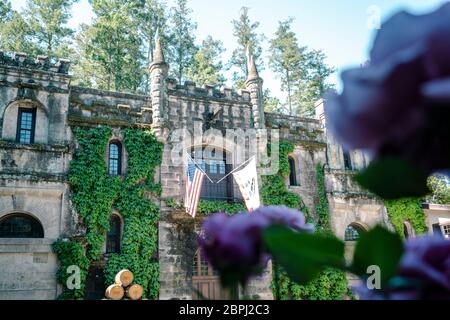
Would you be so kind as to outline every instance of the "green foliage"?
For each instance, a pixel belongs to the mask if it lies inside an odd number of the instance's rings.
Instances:
[[[447,177],[439,175],[433,175],[428,180],[428,185],[432,193],[427,199],[427,202],[435,204],[450,205],[450,185]]]
[[[222,213],[227,213],[228,215],[232,215],[241,212],[247,212],[246,207],[241,203],[232,203],[225,201],[216,201],[200,200],[197,210],[197,214],[200,216],[207,216],[212,214],[221,212]],[[182,204],[173,199],[166,199],[165,202],[167,206],[174,209],[183,210],[184,208]]]
[[[317,277],[320,272],[324,270],[325,266],[340,268],[344,267],[344,243],[332,236],[319,233],[313,234],[302,232],[296,232],[284,226],[273,226],[265,230],[263,236],[264,242],[272,255],[277,262],[283,265],[290,278],[299,284],[305,285]]]
[[[280,272],[279,287],[279,295],[278,300],[341,300],[348,291],[345,273],[330,268],[322,272],[320,276],[312,281],[306,286],[301,286],[290,280],[286,273]],[[275,288],[273,288],[274,292]]]
[[[253,22],[250,20],[248,7],[241,7],[240,14],[238,19],[232,21],[233,29],[233,35],[237,41],[237,47],[233,52],[229,64],[229,68],[234,67],[239,71],[234,72],[233,79],[235,81],[235,85],[239,88],[243,87],[248,74],[247,65],[247,46],[248,46],[253,57],[258,70],[260,72],[263,68],[261,43],[264,39],[264,36],[259,34],[257,30],[259,26],[259,22]]]
[[[221,41],[216,41],[209,35],[203,42],[196,54],[194,55],[192,63],[188,66],[187,73],[187,78],[192,81],[201,86],[207,84],[219,85],[224,83],[225,79],[222,74],[223,66],[221,59],[221,55],[225,50]]]
[[[92,5],[95,16],[92,25],[82,25],[81,30],[77,37],[77,53],[80,58],[74,71],[76,77],[75,82],[79,84],[106,90],[127,91],[136,92],[141,84],[144,71],[143,64],[143,54],[141,50],[141,40],[135,23],[130,12],[133,5],[120,0],[107,1],[103,0],[93,0]]]
[[[398,234],[392,233],[381,227],[378,226],[367,232],[361,234],[355,248],[351,269],[351,272],[363,278],[367,276],[367,271],[369,266],[378,266],[382,270],[381,275],[381,284],[384,285],[396,274],[401,257],[403,253],[403,243]]]
[[[224,201],[211,201],[201,200],[198,207],[198,213],[201,215],[206,216],[211,214],[220,212],[225,213],[232,215],[239,212],[246,212],[247,210],[245,206],[241,203],[231,203]]]
[[[408,162],[398,158],[392,157],[386,157],[372,162],[365,170],[354,177],[354,180],[359,183],[362,187],[367,189],[378,196],[386,200],[392,200],[407,197],[420,197],[425,196],[430,193],[427,183],[428,176],[421,170]],[[386,179],[381,178],[386,176]]]
[[[397,233],[403,238],[405,237],[404,232],[404,222],[409,222],[417,234],[423,234],[427,232],[427,228],[425,220],[425,215],[422,208],[422,200],[419,198],[402,198],[404,199],[392,200],[388,200],[384,203],[388,213],[390,220],[394,227]]]
[[[128,156],[128,168],[126,177],[111,177],[107,175],[107,170],[104,158],[108,142],[112,134],[112,129],[105,127],[99,127],[90,129],[75,128],[74,133],[79,146],[70,165],[69,174],[69,180],[72,190],[72,201],[86,228],[86,233],[84,239],[86,253],[85,257],[89,263],[100,260],[101,254],[113,207],[121,213],[124,220],[124,229],[121,254],[110,255],[105,270],[107,284],[111,282],[111,277],[121,269],[129,269],[134,273],[136,282],[144,288],[144,297],[157,298],[158,294],[159,264],[151,258],[156,257],[157,247],[157,222],[159,218],[159,208],[144,195],[149,191],[159,196],[161,189],[160,185],[154,184],[154,169],[161,163],[162,151],[162,146],[151,133],[144,130],[134,129],[123,129],[124,143]],[[61,298],[78,298],[82,295],[79,291],[66,294]],[[64,271],[62,263],[60,273]]]
[[[318,300],[334,300],[343,298],[347,291],[347,280],[344,272],[336,269],[329,268],[321,272],[318,277],[306,285],[300,285],[292,281],[288,276],[285,270],[274,260],[273,273],[272,288],[275,298],[281,300],[291,299]],[[264,204],[283,205],[298,209],[302,199],[297,195],[287,191],[285,184],[285,179],[290,175],[290,169],[288,159],[289,154],[294,151],[294,146],[290,143],[283,141],[280,142],[279,172],[277,176],[267,177],[263,177],[263,187],[261,192]],[[324,170],[322,166],[318,165],[316,169],[317,187],[319,202],[316,208],[319,223],[318,224],[319,231],[325,233],[325,235],[330,235],[331,231],[329,223],[329,208],[325,190],[324,174]],[[302,209],[306,216],[310,223],[312,218],[308,214],[307,207]]]
[[[80,267],[80,275],[81,285],[80,289],[69,290],[66,285],[63,285],[63,291],[59,298],[60,299],[74,299],[78,300],[84,298],[85,280],[87,276],[89,265],[89,261],[84,253],[85,249],[81,243],[74,241],[65,241],[59,240],[53,244],[53,250],[57,255],[59,260],[60,266],[57,272],[57,281],[62,284],[66,284],[69,276],[71,275],[67,273],[68,267],[74,265]]]
[[[194,56],[197,51],[195,44],[195,32],[197,25],[190,16],[192,10],[187,5],[187,0],[176,0],[176,5],[172,8],[171,21],[171,50],[170,61],[174,75],[180,83],[185,79],[187,69],[192,63],[194,59]]]
[[[275,175],[262,177],[262,182],[261,195],[263,203],[267,206],[276,205],[283,205],[291,208],[303,210],[305,214],[308,214],[307,209],[303,204],[301,197],[294,193],[288,191],[285,182],[290,173],[289,160],[288,161],[289,154],[294,151],[294,147],[291,143],[284,141],[280,141],[279,146],[279,172]]]
[[[325,232],[331,232],[329,220],[329,205],[328,200],[326,195],[325,182],[325,174],[323,166],[317,163],[316,170],[317,192],[319,197],[319,201],[316,207],[316,213],[318,217],[318,226]]]

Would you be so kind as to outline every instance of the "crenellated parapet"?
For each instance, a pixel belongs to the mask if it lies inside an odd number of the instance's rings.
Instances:
[[[170,95],[179,96],[184,96],[190,98],[208,99],[212,100],[228,102],[243,103],[251,103],[250,92],[247,90],[239,90],[237,91],[233,89],[228,87],[210,84],[203,85],[202,87],[197,86],[195,82],[190,81],[186,81],[182,84],[178,84],[178,81],[174,78],[168,77],[166,81],[168,92]]]
[[[25,68],[31,70],[42,71],[68,75],[70,66],[70,60],[64,59],[58,59],[56,62],[51,60],[50,58],[46,56],[40,55],[34,58],[29,56],[24,53],[7,53],[0,50],[0,66],[4,66],[21,68]]]

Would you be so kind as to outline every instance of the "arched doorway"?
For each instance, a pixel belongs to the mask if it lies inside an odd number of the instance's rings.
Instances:
[[[218,274],[208,262],[204,256],[201,252],[201,250],[197,250],[193,260],[193,274],[192,279],[193,293],[192,300],[201,300],[205,299],[212,300],[228,300],[235,296],[237,292],[237,288],[234,289],[234,292],[222,288],[220,284],[220,279]]]

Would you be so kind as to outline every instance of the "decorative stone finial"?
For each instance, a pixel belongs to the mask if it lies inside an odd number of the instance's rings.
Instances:
[[[156,31],[155,38],[155,48],[154,55],[152,63],[164,63],[165,61],[163,51],[162,51],[160,38],[159,31],[159,27]]]
[[[251,80],[259,78],[259,76],[254,59],[254,58],[250,51],[250,47],[248,43],[246,49],[247,61],[247,65],[248,75],[247,80]]]

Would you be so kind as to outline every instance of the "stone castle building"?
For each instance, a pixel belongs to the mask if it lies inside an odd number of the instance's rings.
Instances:
[[[77,145],[73,132],[74,127],[93,127],[104,125],[113,128],[113,136],[104,157],[110,173],[121,175],[127,173],[127,152],[122,143],[122,129],[130,127],[153,130],[158,139],[165,144],[161,165],[156,176],[162,187],[158,242],[158,256],[160,267],[160,299],[195,299],[194,286],[210,298],[223,298],[217,278],[195,249],[196,226],[188,223],[192,218],[170,207],[165,200],[172,199],[183,202],[185,165],[171,162],[172,133],[179,129],[207,131],[212,128],[221,131],[228,129],[278,129],[280,138],[294,143],[296,149],[290,156],[291,176],[286,182],[289,190],[300,195],[312,212],[318,200],[315,169],[318,163],[326,167],[326,189],[329,202],[332,228],[338,237],[347,240],[350,247],[358,232],[379,223],[389,225],[387,214],[382,203],[353,184],[351,180],[353,170],[363,168],[369,160],[360,152],[345,153],[327,132],[322,103],[317,106],[317,119],[307,119],[263,112],[262,81],[254,64],[249,58],[249,73],[245,89],[238,93],[225,87],[219,90],[213,86],[198,87],[190,81],[180,84],[168,76],[169,65],[165,61],[158,42],[155,57],[150,66],[151,90],[148,96],[91,89],[71,85],[70,62],[62,59],[55,63],[42,56],[34,58],[18,53],[9,55],[0,51],[0,299],[55,299],[61,291],[61,285],[57,283],[56,274],[59,262],[51,247],[57,239],[68,238],[80,232],[80,220],[70,200],[70,188],[68,182],[68,168]],[[241,196],[231,178],[214,187],[205,180],[202,198],[213,200],[240,201]],[[101,264],[92,267],[86,283],[87,297],[101,298],[104,288]],[[270,286],[271,272],[269,267],[262,276],[251,281],[248,292],[263,299],[272,299]],[[213,165],[203,163],[205,171],[219,178],[237,166],[224,157]],[[120,248],[120,212],[116,212],[110,225],[117,230]],[[192,143],[201,146],[207,142],[201,139]],[[233,156],[234,150],[223,150],[224,154]]]

